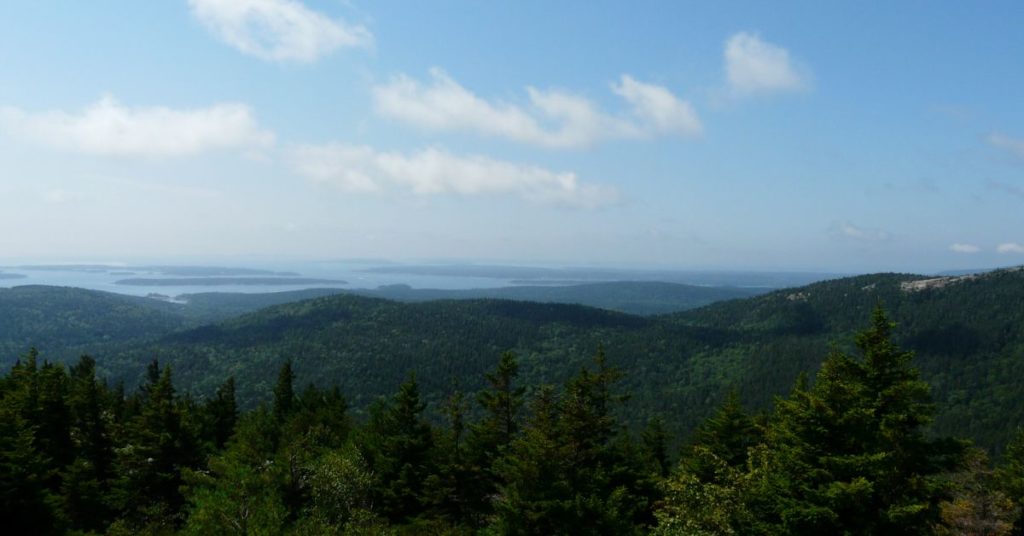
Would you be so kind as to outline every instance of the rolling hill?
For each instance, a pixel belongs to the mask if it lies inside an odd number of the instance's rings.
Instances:
[[[628,411],[635,422],[656,413],[670,415],[684,434],[717,405],[729,388],[737,388],[748,405],[764,408],[774,396],[788,391],[798,373],[812,371],[832,347],[850,349],[853,334],[864,325],[874,305],[884,303],[898,323],[897,339],[918,353],[917,364],[933,387],[940,410],[936,431],[972,437],[985,446],[1000,445],[1015,426],[1024,423],[1024,285],[1024,270],[1005,270],[979,276],[935,278],[902,274],[881,274],[838,279],[742,300],[728,301],[677,314],[645,318],[575,305],[487,300],[446,300],[407,304],[352,295],[338,295],[276,306],[217,324],[173,334],[151,344],[126,348],[104,361],[108,370],[137,375],[153,354],[173,363],[180,382],[204,393],[231,374],[246,388],[239,394],[250,403],[265,396],[274,377],[273,371],[286,359],[294,360],[300,383],[338,384],[358,409],[394,388],[410,371],[416,371],[428,400],[438,403],[457,381],[462,390],[476,390],[478,380],[503,350],[514,350],[521,356],[524,383],[560,382],[584,364],[599,345],[606,347],[610,360],[628,373],[624,386],[632,393]]]
[[[407,303],[351,294],[227,295],[193,295],[188,306],[71,289],[18,288],[0,293],[0,308],[6,320],[0,333],[8,357],[37,344],[47,357],[71,355],[70,350],[94,352],[104,373],[133,382],[139,378],[146,362],[154,357],[173,364],[178,384],[202,396],[230,375],[237,377],[241,401],[250,405],[266,398],[281,362],[293,359],[300,383],[339,385],[357,410],[391,391],[412,371],[417,372],[427,401],[436,404],[455,387],[472,392],[503,350],[513,350],[520,356],[524,384],[559,383],[584,365],[599,345],[606,348],[610,361],[627,372],[624,386],[632,395],[627,410],[633,423],[661,413],[686,433],[719,403],[729,389],[735,388],[752,408],[766,408],[776,395],[787,392],[798,374],[813,371],[831,348],[851,349],[853,334],[865,325],[872,307],[883,303],[899,325],[895,334],[900,342],[917,353],[916,363],[932,386],[940,412],[934,428],[939,433],[972,437],[986,447],[1003,444],[1012,430],[1024,421],[1024,286],[1024,270],[1007,269],[979,275],[931,277],[902,274],[879,274],[837,279],[660,316],[639,316],[577,305],[486,299],[436,300]],[[200,327],[198,320],[245,312],[274,300],[313,298],[276,305]]]

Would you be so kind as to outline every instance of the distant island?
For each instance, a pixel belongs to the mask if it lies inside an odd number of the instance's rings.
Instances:
[[[54,265],[25,265],[12,267],[23,270],[96,273],[109,273],[113,275],[133,275],[137,272],[148,272],[162,275],[187,277],[226,276],[269,276],[296,277],[302,275],[296,272],[245,268],[208,266],[167,265],[132,266],[124,265],[82,264],[56,264]]]
[[[12,273],[6,273],[0,272],[0,280],[22,279],[28,277],[22,274]]]
[[[475,278],[504,279],[516,285],[555,285],[626,281],[666,282],[700,286],[754,287],[767,289],[800,286],[820,281],[838,278],[844,274],[805,272],[735,271],[652,269],[629,269],[590,267],[566,267],[562,268],[464,264],[439,264],[435,265],[396,265],[376,266],[357,270],[366,273]]]
[[[129,278],[115,281],[116,285],[139,286],[218,286],[241,285],[278,286],[301,285],[343,285],[348,283],[344,280],[292,277],[188,277],[186,278]]]

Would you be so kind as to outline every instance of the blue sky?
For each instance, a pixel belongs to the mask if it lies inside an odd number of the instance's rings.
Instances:
[[[492,262],[742,269],[922,271],[1024,264],[1024,41],[1024,5],[1019,2],[708,2],[441,2],[245,0],[110,2],[23,2],[5,6],[0,36],[0,258],[51,260],[162,258],[316,258],[475,259]]]

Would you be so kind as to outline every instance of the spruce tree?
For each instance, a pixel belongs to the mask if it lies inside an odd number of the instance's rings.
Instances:
[[[279,373],[278,379],[273,392],[273,408],[274,414],[279,422],[284,421],[293,410],[295,397],[293,384],[294,382],[294,373],[292,367],[292,362],[290,358],[282,366]]]
[[[362,445],[364,453],[371,470],[375,472],[380,482],[378,492],[381,513],[393,522],[402,523],[413,521],[425,512],[428,501],[425,495],[424,483],[435,471],[432,461],[433,436],[431,428],[422,416],[425,406],[420,399],[419,388],[414,374],[410,376],[391,399],[383,402],[372,408],[370,421],[364,431]]]

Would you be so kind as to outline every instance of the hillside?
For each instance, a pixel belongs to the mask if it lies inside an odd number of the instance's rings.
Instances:
[[[1015,427],[1024,424],[1024,307],[1024,270],[1010,268],[976,276],[935,278],[895,274],[870,275],[823,282],[796,289],[782,290],[748,300],[715,304],[702,309],[665,317],[666,321],[681,326],[726,330],[734,334],[728,344],[702,352],[701,359],[713,360],[720,368],[733,370],[745,398],[758,405],[770,403],[770,391],[779,392],[796,373],[812,369],[834,341],[845,347],[876,303],[883,303],[897,323],[896,337],[900,344],[916,352],[916,362],[941,408],[935,426],[938,431],[972,437],[986,445],[1002,444]],[[730,368],[728,356],[742,356],[742,363]]]
[[[734,386],[750,406],[766,408],[774,396],[787,392],[798,373],[813,371],[833,343],[846,348],[877,302],[885,304],[898,324],[897,339],[918,353],[917,365],[934,388],[940,410],[935,429],[973,437],[985,446],[1003,443],[1012,427],[1024,423],[1024,310],[1024,271],[1000,271],[978,277],[949,280],[947,284],[916,290],[908,282],[929,279],[922,276],[882,274],[839,279],[659,317],[639,317],[579,306],[491,300],[438,301],[406,304],[343,294],[277,306],[225,322],[171,335],[153,344],[129,347],[102,363],[110,370],[138,374],[142,363],[154,355],[173,363],[181,383],[207,393],[226,376],[234,374],[244,387],[239,396],[250,402],[263,396],[273,380],[271,372],[289,357],[295,361],[299,383],[338,384],[357,408],[394,389],[409,371],[416,371],[429,401],[437,403],[458,379],[463,390],[479,389],[479,379],[502,351],[513,349],[522,357],[524,383],[559,383],[579,368],[600,344],[606,347],[610,360],[627,371],[626,386],[633,394],[628,407],[636,422],[651,414],[669,414],[683,434],[711,411]]]
[[[148,299],[67,287],[35,286],[20,286],[8,289],[0,287],[0,364],[7,365],[34,345],[48,358],[61,360],[77,358],[80,351],[95,351],[113,344],[151,339],[186,326],[186,321],[181,315],[180,306]]]
[[[652,315],[676,312],[692,309],[720,301],[749,297],[765,293],[771,289],[724,286],[701,286],[673,283],[646,281],[619,281],[568,285],[528,285],[498,288],[458,290],[414,289],[405,285],[389,285],[370,291],[351,291],[357,294],[409,302],[449,299],[498,299],[583,305],[638,315]]]
[[[987,446],[1004,443],[1010,430],[1024,420],[1024,271],[1003,270],[977,276],[940,278],[900,274],[879,274],[832,280],[667,315],[642,317],[581,306],[487,299],[441,300],[408,303],[315,290],[252,295],[198,294],[190,296],[188,306],[90,291],[26,286],[0,292],[0,340],[7,363],[36,344],[49,359],[65,359],[87,350],[98,357],[101,371],[135,383],[152,357],[173,363],[180,386],[197,393],[208,393],[230,374],[239,379],[241,400],[250,404],[265,397],[277,368],[287,357],[295,360],[299,384],[339,385],[357,409],[393,389],[411,371],[417,371],[427,400],[438,404],[457,379],[463,391],[479,389],[482,375],[504,350],[515,350],[521,357],[525,384],[558,383],[570,376],[603,344],[612,362],[628,372],[624,385],[633,393],[628,410],[636,423],[655,413],[670,416],[681,434],[687,432],[721,401],[727,389],[736,387],[749,407],[766,408],[775,396],[788,391],[796,374],[813,371],[833,343],[847,348],[877,302],[885,305],[899,325],[896,335],[901,344],[917,352],[916,363],[932,386],[940,409],[935,427],[939,432],[970,436]],[[198,323],[243,313],[276,302],[273,306],[206,326]],[[427,299],[427,291],[411,291],[417,299]]]

